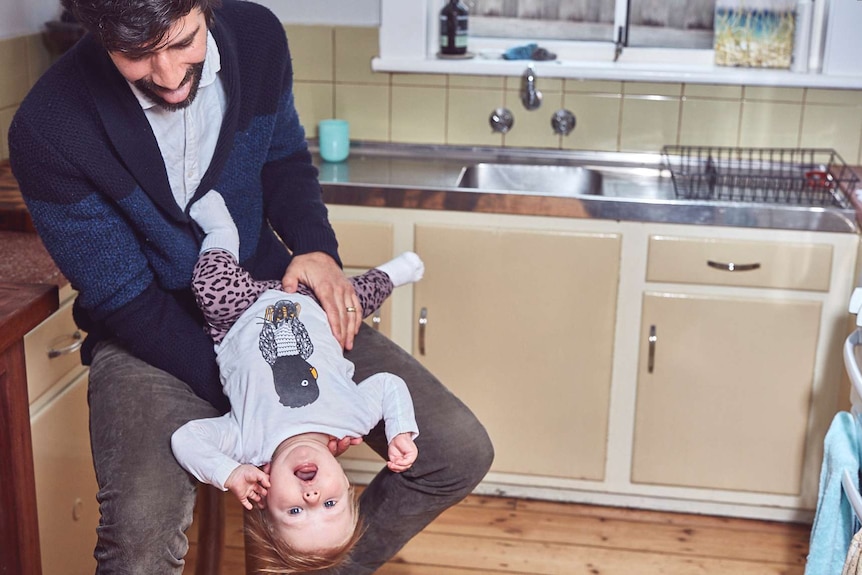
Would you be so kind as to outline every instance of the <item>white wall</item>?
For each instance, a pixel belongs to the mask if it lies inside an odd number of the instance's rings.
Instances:
[[[319,24],[365,26],[378,26],[380,19],[380,0],[256,0],[271,9],[284,22],[295,24]],[[60,0],[0,0],[0,39],[41,32],[45,22],[57,18],[60,12]]]
[[[36,33],[41,31],[46,21],[56,19],[60,13],[60,5],[59,0],[0,0],[0,38],[6,38]]]
[[[284,23],[299,24],[309,24],[363,26],[378,26],[380,21],[380,0],[255,0],[259,3],[269,7]]]

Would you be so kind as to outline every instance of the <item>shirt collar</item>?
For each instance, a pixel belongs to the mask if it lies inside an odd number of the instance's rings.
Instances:
[[[206,55],[199,85],[199,89],[205,87],[214,83],[221,68],[220,56],[217,45],[213,37],[211,32],[207,29],[207,44]],[[142,92],[131,82],[127,82],[143,110],[148,110],[156,105]]]

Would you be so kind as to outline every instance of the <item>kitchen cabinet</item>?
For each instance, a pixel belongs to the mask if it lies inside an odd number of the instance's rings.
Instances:
[[[784,520],[809,520],[816,504],[823,437],[846,388],[841,345],[849,328],[846,305],[855,282],[859,237],[854,234],[413,209],[332,205],[329,212],[334,222],[359,222],[391,231],[393,254],[412,248],[425,260],[426,274],[422,282],[399,289],[393,299],[391,338],[418,358],[477,413],[495,440],[497,459],[478,491],[528,497]],[[360,481],[381,467],[377,461],[345,465]],[[650,362],[650,330],[655,325],[655,339]]]
[[[393,226],[389,223],[340,220],[333,220],[332,224],[339,242],[339,252],[346,275],[357,275],[385,262],[393,257]],[[388,337],[392,336],[392,300],[398,297],[398,290],[372,315],[364,321]],[[365,445],[353,446],[343,457],[343,461],[353,461],[370,468],[382,464],[380,457]]]
[[[644,294],[632,471],[632,482],[795,495],[800,494],[815,353],[821,314],[820,302],[691,295],[681,292]]]
[[[600,480],[604,477],[604,467],[621,237],[613,234],[588,234],[565,231],[416,223],[415,248],[426,264],[426,277],[415,286],[414,317],[425,317],[413,344],[414,355],[471,407],[487,428],[496,448],[494,472]]]
[[[97,486],[91,458],[88,424],[87,389],[88,376],[83,372],[31,417],[31,424],[43,575],[84,575],[95,571],[96,563],[93,557],[99,514],[96,498]]]
[[[658,292],[646,291],[643,300],[631,482],[799,496],[801,489],[816,355],[823,302],[800,294],[830,291],[833,246],[826,244],[756,241],[683,235],[671,236],[651,235],[648,240],[646,281],[648,288],[663,281],[669,289]],[[758,295],[730,295],[732,287],[759,288]],[[685,285],[705,286],[701,294],[687,293]]]
[[[95,572],[96,563],[93,557],[99,514],[96,496],[98,489],[91,459],[87,395],[87,369],[81,366],[77,350],[83,336],[76,328],[70,314],[74,293],[68,288],[61,290],[61,308],[24,337],[24,343],[30,402],[30,414],[42,571],[44,575],[81,575]]]

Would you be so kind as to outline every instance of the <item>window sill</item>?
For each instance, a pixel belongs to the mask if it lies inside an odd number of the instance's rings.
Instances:
[[[539,62],[523,60],[505,60],[478,56],[469,60],[388,58],[376,58],[372,60],[372,69],[380,72],[503,76],[520,76],[528,64],[533,63],[537,77],[622,81],[737,85],[839,89],[862,89],[862,76],[831,76],[814,72],[803,73],[786,70],[715,66],[710,60],[683,64],[671,64],[637,61],[635,56],[627,59],[624,51],[620,61],[602,60],[575,60]]]

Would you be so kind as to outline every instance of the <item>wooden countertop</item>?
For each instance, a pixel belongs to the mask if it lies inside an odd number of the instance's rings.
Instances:
[[[24,284],[0,282],[0,350],[4,350],[21,338],[59,308],[59,293],[58,286],[46,284]]]

